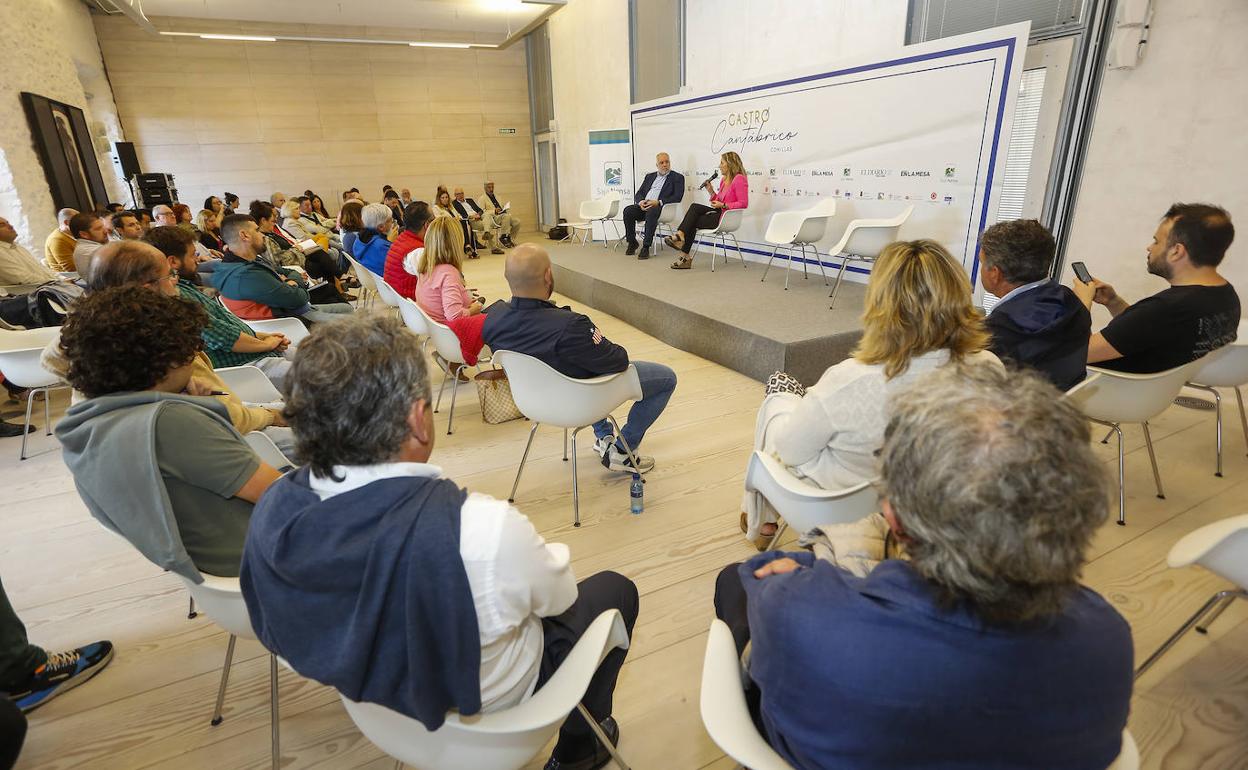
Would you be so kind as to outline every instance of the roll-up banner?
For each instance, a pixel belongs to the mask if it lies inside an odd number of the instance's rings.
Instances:
[[[977,240],[983,229],[994,222],[1029,28],[1026,22],[910,46],[785,77],[703,94],[686,93],[632,106],[631,115],[634,179],[651,170],[655,154],[666,151],[687,182],[683,205],[708,202],[708,194],[697,187],[717,169],[721,152],[736,151],[741,157],[749,179],[749,206],[737,236],[747,259],[766,260],[775,248],[763,239],[770,218],[774,212],[808,209],[828,197],[836,199],[836,215],[818,246],[823,263],[838,267],[841,261],[828,255],[853,219],[889,219],[914,206],[899,234],[900,239],[932,238],[948,247],[974,278],[978,269]],[[858,262],[845,277],[863,281],[869,269]]]
[[[630,148],[630,133],[628,129],[589,131],[590,197],[595,200],[614,196],[620,198],[620,208],[615,217],[619,219],[624,206],[632,203],[633,193],[632,155]],[[606,226],[605,236],[611,239],[618,238],[622,232],[620,223]],[[604,237],[603,223],[596,223],[593,228],[593,238],[601,241]]]

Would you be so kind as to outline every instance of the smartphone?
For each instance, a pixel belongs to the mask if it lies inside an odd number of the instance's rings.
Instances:
[[[1076,261],[1071,264],[1072,270],[1077,278],[1084,283],[1091,283],[1093,279],[1086,267],[1084,263],[1080,261]]]

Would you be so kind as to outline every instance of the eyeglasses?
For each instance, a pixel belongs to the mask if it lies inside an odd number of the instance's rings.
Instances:
[[[154,279],[148,281],[143,285],[152,285],[160,283],[162,281],[169,280],[175,283],[179,280],[179,274],[175,269],[171,269],[169,273]]]

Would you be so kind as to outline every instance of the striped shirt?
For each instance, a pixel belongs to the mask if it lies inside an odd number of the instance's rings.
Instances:
[[[178,285],[181,296],[200,305],[208,315],[210,322],[202,333],[205,344],[205,350],[214,368],[246,365],[261,358],[282,355],[276,351],[258,352],[236,352],[232,349],[242,333],[254,335],[252,329],[213,299],[209,298],[191,282],[180,279]]]

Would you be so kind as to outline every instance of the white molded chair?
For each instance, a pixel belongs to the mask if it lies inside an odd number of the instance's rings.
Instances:
[[[261,460],[279,471],[294,465],[294,464],[273,442],[266,434],[260,431],[252,431],[242,437]]]
[[[609,221],[613,223],[620,210],[620,200],[618,196],[610,196],[604,198],[584,201],[580,205],[578,215],[581,221],[574,223],[565,223],[570,233],[562,240],[575,242],[575,236],[578,231],[584,231],[582,238],[582,245],[587,244],[592,238],[592,227],[595,222],[601,222],[604,226],[604,248],[607,244],[605,229],[605,224]]]
[[[722,213],[716,227],[711,229],[698,229],[695,233],[695,243],[690,256],[693,257],[702,244],[697,239],[697,234],[702,234],[710,247],[711,255],[711,272],[715,270],[716,253],[712,241],[718,236],[726,265],[729,259],[726,243],[726,239],[731,237],[743,267],[746,268],[746,263],[735,233],[741,225],[746,208],[742,208],[736,209],[725,209]]]
[[[374,288],[377,297],[387,306],[396,310],[400,307],[401,299],[400,295],[379,276],[373,273],[372,277]]]
[[[745,491],[761,494],[781,516],[781,521],[769,545],[769,549],[777,546],[786,527],[792,526],[800,535],[824,525],[852,522],[879,511],[878,493],[869,481],[841,490],[825,490],[794,476],[780,461],[762,451],[755,451],[751,456],[746,472]]]
[[[514,770],[523,766],[539,752],[574,709],[579,711],[622,770],[629,769],[579,701],[602,660],[615,648],[628,649],[629,641],[624,621],[618,610],[609,610],[596,618],[549,680],[528,699],[509,709],[471,716],[448,713],[445,722],[438,730],[430,732],[418,721],[379,704],[357,702],[341,697],[346,710],[365,737],[391,757],[420,770]]]
[[[436,400],[434,412],[439,412],[441,399],[448,382],[452,383],[452,399],[450,412],[448,418],[447,435],[452,435],[453,419],[461,373],[470,368],[464,358],[458,337],[449,327],[432,319],[415,301],[405,306],[402,302],[402,298],[396,293],[394,297],[401,314],[406,306],[408,315],[414,309],[421,317],[428,340],[432,341],[435,351],[443,361],[433,358],[445,375]],[[487,350],[483,348],[478,357],[478,368],[481,364],[491,362]],[[414,329],[409,323],[409,329]]]
[[[716,619],[711,622],[703,665],[700,696],[700,707],[703,723],[713,742],[732,759],[751,770],[793,770],[791,766],[769,745],[752,720],[744,694],[743,673],[730,629],[723,621]],[[1130,731],[1124,729],[1120,754],[1107,770],[1138,770],[1140,760],[1138,748]]]
[[[830,309],[835,307],[835,299],[849,261],[860,261],[872,263],[886,246],[896,240],[899,229],[908,220],[914,209],[914,205],[909,205],[893,218],[873,219],[858,219],[850,221],[839,242],[828,252],[831,257],[841,256],[842,262],[831,295]]]
[[[309,335],[307,327],[296,318],[288,317],[254,320],[238,319],[254,331],[258,331],[270,333],[281,333],[291,341],[284,354],[286,358],[293,359],[299,343]],[[222,296],[218,296],[218,304],[237,318],[231,309],[226,305]]]
[[[1122,423],[1138,423],[1142,426],[1159,499],[1165,499],[1148,425],[1148,421],[1165,411],[1177,396],[1187,378],[1203,364],[1198,360],[1185,365],[1154,374],[1132,374],[1088,366],[1088,377],[1065,393],[1065,397],[1081,410],[1088,419],[1111,428],[1111,434],[1118,434],[1119,525],[1125,525],[1125,470]],[[1102,442],[1108,442],[1108,434]]]
[[[611,412],[625,402],[641,400],[642,390],[636,368],[630,364],[624,372],[588,379],[576,379],[565,376],[534,357],[510,351],[495,351],[494,360],[502,366],[508,378],[514,400],[520,412],[533,422],[508,502],[514,502],[517,489],[537,428],[544,423],[571,431],[571,444],[574,526],[580,527],[577,469],[576,436],[579,431],[603,419],[609,420],[616,435],[620,437],[620,429]],[[625,447],[636,468],[637,463],[631,447]],[[565,459],[568,444],[565,439]]]
[[[1238,327],[1237,340],[1229,345],[1213,352],[1201,359],[1202,366],[1194,373],[1186,386],[1210,392],[1215,398],[1217,454],[1216,476],[1222,477],[1222,457],[1223,441],[1221,396],[1216,387],[1229,387],[1235,390],[1246,444],[1248,444],[1248,418],[1245,414],[1243,397],[1240,387],[1248,383],[1248,320],[1241,320]]]
[[[246,403],[259,404],[266,404],[283,401],[282,395],[267,377],[256,367],[248,365],[221,368],[214,371],[238,398]]]
[[[222,710],[237,637],[248,639],[257,639],[242,595],[238,578],[220,577],[201,573],[204,582],[198,584],[183,576],[179,576],[185,584],[191,596],[192,601],[218,625],[230,634],[219,689],[211,722],[214,727],[223,721]],[[270,708],[271,730],[271,766],[276,770],[280,767],[279,711],[277,657],[270,653]]]
[[[400,296],[399,310],[401,318],[408,329],[417,335],[426,337],[429,333],[425,315],[413,300]]]
[[[361,264],[352,256],[344,251],[345,255],[353,267],[356,277],[361,285],[360,292],[357,296],[357,306],[368,306],[377,295],[377,284],[381,279]]]
[[[1236,599],[1248,599],[1248,514],[1232,517],[1204,526],[1184,536],[1170,550],[1166,561],[1170,568],[1179,568],[1197,564],[1233,583],[1237,587],[1216,593],[1146,660],[1137,669],[1134,676],[1138,679],[1142,675],[1190,629],[1196,628],[1199,633],[1206,633],[1209,625]]]
[[[677,202],[670,204],[661,204],[661,208],[652,245],[655,249],[655,254],[659,253],[664,245],[664,234],[674,235],[676,225],[680,220],[683,211],[681,203]]]
[[[793,211],[779,212],[772,215],[763,240],[775,247],[760,281],[764,281],[780,247],[786,248],[788,263],[786,270],[784,289],[788,289],[793,257],[792,246],[798,246],[801,254],[804,278],[808,277],[807,268],[806,249],[811,248],[827,286],[828,280],[822,259],[815,244],[825,236],[829,220],[836,214],[836,198],[825,198],[811,208],[803,211]]]
[[[44,395],[45,427],[46,435],[52,435],[52,424],[50,416],[50,394],[52,390],[69,386],[56,375],[43,368],[40,361],[44,348],[54,340],[59,339],[60,327],[48,327],[26,330],[16,330],[0,329],[0,371],[6,380],[19,387],[28,388],[27,401],[19,459],[25,461],[28,435],[35,395],[41,391]]]

